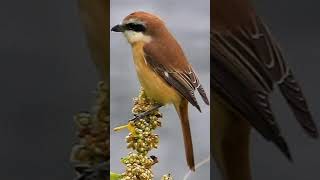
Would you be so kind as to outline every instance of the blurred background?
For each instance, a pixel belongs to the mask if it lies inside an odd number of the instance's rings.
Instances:
[[[0,8],[0,60],[1,101],[0,140],[2,144],[0,151],[0,179],[13,180],[29,179],[40,180],[72,179],[75,175],[68,158],[75,139],[75,128],[72,116],[80,110],[88,110],[93,103],[95,86],[98,78],[95,68],[90,59],[85,37],[78,13],[77,1],[66,1],[62,0],[48,1],[35,0],[19,1],[2,1]],[[258,0],[256,4],[258,12],[266,22],[281,45],[285,56],[301,85],[318,125],[320,120],[320,101],[318,97],[320,86],[317,82],[320,56],[320,26],[317,20],[320,15],[318,10],[319,2],[310,0],[300,1],[281,0],[276,2],[265,0]],[[183,48],[189,60],[196,70],[207,92],[209,91],[209,0],[196,1],[184,0],[169,1],[125,0],[111,0],[111,25],[119,23],[125,16],[134,11],[143,10],[155,13],[162,17]],[[288,142],[295,161],[291,165],[278,150],[254,131],[252,136],[253,174],[255,179],[264,180],[276,179],[305,180],[319,179],[320,143],[310,139],[304,135],[282,97],[276,92],[273,97],[272,105],[281,129]],[[124,123],[131,117],[132,98],[138,94],[139,86],[133,66],[130,47],[122,35],[111,33],[111,128]],[[187,171],[179,120],[172,107],[160,109],[165,115],[162,128],[158,131],[161,137],[160,147],[152,153],[159,156],[161,162],[153,167],[158,176],[171,172],[176,179],[181,179]],[[209,109],[200,100],[203,110],[201,114],[191,106],[190,113],[196,162],[206,159],[209,154]],[[123,172],[123,167],[119,160],[127,153],[124,138],[128,132],[111,133],[111,165],[114,172]],[[207,164],[190,177],[190,179],[208,179],[209,166]],[[214,177],[219,178],[217,171],[213,171]]]
[[[279,42],[286,60],[292,69],[302,88],[311,110],[314,116],[314,118],[319,128],[320,122],[320,100],[319,96],[320,88],[319,82],[320,54],[320,24],[317,20],[320,16],[319,8],[320,2],[311,0],[299,1],[281,0],[283,1],[256,0],[255,2],[258,13],[270,28],[273,34]],[[253,179],[262,180],[278,180],[282,179],[295,180],[311,180],[320,179],[320,173],[319,169],[320,159],[320,141],[311,139],[305,135],[287,105],[283,98],[277,90],[272,97],[272,105],[277,121],[288,144],[294,159],[294,163],[290,163],[274,145],[265,141],[258,133],[253,132],[252,137],[252,157]],[[215,171],[211,174],[215,174],[213,179],[221,179]]]
[[[209,96],[209,29],[209,21],[210,15],[209,0],[196,1],[188,0],[183,0],[169,1],[171,0],[157,1],[139,0],[135,1],[127,0],[111,0],[110,26],[119,24],[125,16],[135,11],[141,10],[153,13],[158,15],[165,21],[167,26],[174,35],[181,45],[189,61],[193,66]],[[140,88],[133,63],[131,48],[122,34],[110,32],[111,72],[111,128],[124,124],[132,117],[131,110],[133,105],[132,100],[138,93]],[[175,179],[182,179],[188,170],[185,157],[182,133],[178,117],[172,105],[160,109],[164,116],[163,121],[163,126],[156,131],[160,136],[160,144],[158,149],[154,150],[151,154],[157,156],[161,162],[153,167],[157,180],[164,174],[171,173]],[[209,157],[210,151],[209,107],[204,104],[197,94],[203,113],[199,113],[194,107],[190,106],[189,110],[195,157],[196,163],[204,160]],[[128,133],[127,129],[119,132],[115,132],[111,131],[111,170],[114,172],[124,172],[124,167],[120,162],[120,158],[126,156],[129,151],[126,147],[125,137]],[[191,175],[189,179],[209,179],[209,173],[210,169],[209,162]]]
[[[2,1],[0,8],[0,80],[1,84],[0,97],[1,101],[0,116],[0,139],[1,143],[0,154],[0,179],[13,180],[55,180],[59,179],[68,180],[73,179],[75,174],[69,160],[71,148],[76,141],[75,126],[73,119],[74,114],[82,110],[89,110],[94,101],[94,92],[98,78],[95,67],[91,61],[85,37],[78,13],[78,4],[77,0],[69,1],[62,0],[48,1],[38,0],[18,1]]]

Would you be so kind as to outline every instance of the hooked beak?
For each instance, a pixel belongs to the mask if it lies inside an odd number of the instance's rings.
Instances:
[[[124,32],[124,29],[122,25],[118,24],[119,25],[114,25],[116,26],[112,27],[111,31],[118,32]]]

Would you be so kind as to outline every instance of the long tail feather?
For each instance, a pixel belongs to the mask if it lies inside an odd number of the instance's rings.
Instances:
[[[180,104],[175,105],[175,107],[177,111],[180,118],[183,134],[184,139],[185,151],[186,155],[187,163],[189,167],[192,171],[195,171],[195,167],[193,150],[192,139],[191,134],[189,121],[188,116],[188,102],[185,98],[184,100],[182,100]]]

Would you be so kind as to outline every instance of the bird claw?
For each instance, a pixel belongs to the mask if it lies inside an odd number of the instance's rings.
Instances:
[[[138,120],[142,119],[147,116],[149,115],[156,110],[157,110],[161,107],[163,106],[159,104],[155,104],[152,108],[142,113],[138,114],[134,114],[134,118],[130,119],[129,122],[134,122]]]

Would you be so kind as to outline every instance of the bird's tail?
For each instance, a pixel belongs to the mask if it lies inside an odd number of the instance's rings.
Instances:
[[[246,119],[244,119],[230,111],[230,107],[223,102],[218,98],[213,98],[215,99],[214,103],[211,107],[212,116],[210,125],[211,131],[211,152],[220,171],[223,178],[221,179],[236,180],[251,180],[251,168],[249,152],[250,152],[250,138],[251,126]]]
[[[298,121],[308,135],[314,138],[316,138],[319,136],[317,128],[313,120],[307,104],[303,94],[297,82],[294,78],[291,71],[289,71],[289,73],[285,79],[279,84],[279,87],[282,93]]]
[[[189,167],[192,171],[195,171],[195,167],[193,150],[192,139],[191,134],[189,121],[188,116],[188,101],[185,99],[184,99],[179,103],[181,104],[175,104],[176,111],[177,111],[180,118],[182,129],[184,139],[185,151],[187,162],[187,163]]]

